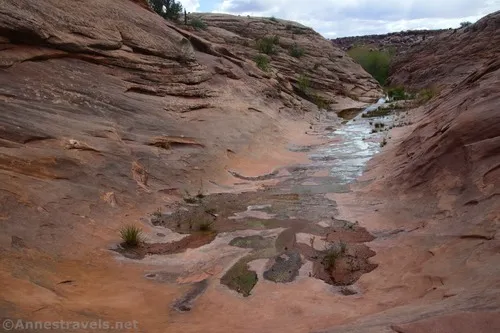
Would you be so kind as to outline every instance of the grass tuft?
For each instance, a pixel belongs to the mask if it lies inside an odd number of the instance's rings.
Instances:
[[[345,242],[341,241],[338,244],[332,243],[330,245],[325,251],[325,254],[323,258],[322,262],[326,269],[331,270],[334,268],[337,260],[346,254],[347,249],[347,245]]]
[[[120,230],[120,234],[123,241],[123,245],[127,247],[136,247],[139,245],[142,240],[142,229],[136,226],[132,225],[127,225]]]
[[[258,54],[254,59],[255,62],[258,68],[262,69],[261,70],[266,72],[269,71],[269,59],[266,55],[262,54]]]

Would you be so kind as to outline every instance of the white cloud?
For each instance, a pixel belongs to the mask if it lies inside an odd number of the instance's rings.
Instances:
[[[200,5],[199,0],[180,0],[179,2],[181,3],[184,9],[186,9],[187,12],[195,12],[199,9]]]
[[[335,37],[381,33],[411,29],[429,29],[457,27],[461,21],[474,21],[487,14],[500,9],[500,0],[408,0],[403,2],[399,0],[344,0],[336,2],[329,0],[311,0],[307,2],[295,0],[222,0],[216,7],[215,12],[257,16],[272,16],[297,21],[305,25],[310,26],[327,37]]]

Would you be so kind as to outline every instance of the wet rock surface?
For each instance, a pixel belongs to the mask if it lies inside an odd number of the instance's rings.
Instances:
[[[284,283],[293,281],[297,275],[302,265],[301,255],[299,251],[288,251],[276,257],[272,260],[271,267],[265,271],[263,275],[265,279],[275,282]]]
[[[371,241],[375,238],[357,223],[337,219],[336,203],[328,198],[329,194],[349,191],[349,185],[363,169],[367,160],[378,151],[378,142],[366,143],[365,138],[379,138],[381,134],[371,132],[373,118],[367,119],[359,114],[341,128],[327,133],[331,139],[329,145],[317,147],[310,152],[310,164],[287,167],[275,184],[258,191],[239,193],[220,193],[185,197],[185,203],[174,211],[163,213],[155,213],[151,220],[154,225],[165,227],[177,233],[191,235],[179,241],[170,244],[158,245],[159,248],[171,247],[175,244],[187,243],[205,221],[210,221],[210,231],[228,239],[228,245],[249,251],[227,269],[221,278],[220,283],[246,297],[251,295],[254,287],[259,283],[259,274],[267,280],[279,283],[290,283],[296,279],[304,263],[309,260],[312,264],[309,276],[333,285],[345,286],[354,283],[365,273],[372,271],[378,265],[370,263],[369,258],[376,254],[362,243]],[[253,230],[257,232],[282,228],[277,236],[267,237],[260,234],[232,237],[231,233]],[[250,266],[253,261],[266,260],[265,269],[258,274]],[[336,156],[336,159],[319,159],[315,156]],[[341,170],[351,176],[339,176],[335,173]],[[383,101],[375,106],[365,109],[365,113],[381,105]],[[384,121],[390,123],[391,116]]]

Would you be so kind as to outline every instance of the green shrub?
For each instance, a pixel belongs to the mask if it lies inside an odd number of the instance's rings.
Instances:
[[[407,98],[407,95],[403,86],[396,86],[398,87],[394,87],[387,90],[388,97],[392,99],[393,100],[403,100]]]
[[[389,66],[391,59],[391,55],[389,51],[384,51],[372,50],[363,46],[359,46],[350,49],[347,53],[382,85],[385,85],[388,77]]]
[[[461,22],[460,24],[460,28],[464,28],[472,25],[472,23],[468,21],[464,21],[466,22]]]
[[[341,241],[338,244],[332,243],[330,245],[325,251],[324,256],[322,262],[326,269],[331,270],[334,268],[337,260],[338,259],[345,255],[347,250],[347,245],[345,242]]]
[[[273,16],[268,19],[274,22],[279,22],[277,18]]]
[[[313,94],[313,96],[312,96],[314,104],[315,104],[321,109],[326,109],[329,105],[330,104],[326,99],[321,96],[317,94]]]
[[[279,43],[279,37],[277,36],[267,36],[262,38],[257,41],[257,48],[260,52],[268,55],[276,53],[276,47]]]
[[[254,59],[256,63],[257,67],[258,67],[262,70],[267,72],[269,69],[269,59],[266,55],[262,54],[258,54]]]
[[[430,100],[438,94],[438,92],[436,89],[430,88],[425,88],[418,93],[418,100],[421,102],[426,102]]]
[[[197,30],[205,30],[207,29],[207,25],[204,21],[199,18],[194,18],[190,21],[190,25]]]
[[[289,54],[293,57],[298,58],[302,57],[305,53],[304,49],[300,47],[295,43],[290,47],[289,52]]]
[[[131,225],[129,225],[124,227],[120,230],[120,234],[123,241],[123,245],[127,247],[137,247],[142,240],[142,230],[138,227]]]
[[[182,14],[183,8],[181,3],[174,0],[148,0],[151,9],[161,16],[166,19],[174,20],[178,20],[181,14]]]
[[[308,77],[306,75],[302,74],[301,74],[298,79],[297,83],[299,88],[302,92],[306,93],[309,91],[310,87],[310,81]]]

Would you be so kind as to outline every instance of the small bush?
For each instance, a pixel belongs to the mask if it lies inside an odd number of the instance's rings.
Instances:
[[[315,63],[313,67],[314,70],[316,70],[320,67],[320,63]]]
[[[280,21],[275,17],[273,16],[268,19],[270,20],[277,23],[278,22]]]
[[[293,25],[289,24],[286,24],[285,29],[288,30],[292,30],[293,29]]]
[[[257,49],[262,53],[269,55],[276,53],[276,47],[279,43],[279,37],[277,36],[267,36],[262,38],[257,41]]]
[[[327,269],[333,269],[335,266],[336,261],[339,257],[339,253],[335,250],[333,251],[331,251],[326,254],[323,260],[323,264],[325,265]]]
[[[190,21],[190,25],[197,30],[206,30],[207,28],[207,24],[202,20],[198,18],[194,18]]]
[[[269,59],[266,55],[262,54],[260,54],[256,56],[254,60],[255,60],[257,67],[258,67],[262,70],[267,72],[269,69]]]
[[[316,104],[319,109],[326,109],[329,105],[330,104],[326,99],[321,96],[317,94],[315,94],[312,96],[314,104]]]
[[[429,88],[428,88],[421,90],[418,94],[418,100],[421,102],[426,102],[430,100],[438,94],[438,91],[435,89]]]
[[[138,227],[131,225],[129,225],[124,227],[120,230],[120,234],[123,241],[123,244],[127,247],[137,247],[142,240],[142,230]]]
[[[303,74],[302,73],[299,77],[298,82],[297,81],[300,90],[305,93],[306,93],[309,91],[310,85],[310,81],[308,77]]]
[[[387,93],[389,98],[390,98],[393,100],[403,100],[407,98],[407,95],[405,91],[404,87],[400,86],[396,87],[395,87],[388,89]]]
[[[465,28],[472,25],[472,23],[468,21],[465,21],[460,23],[460,28]]]
[[[385,85],[388,77],[389,70],[389,66],[392,56],[389,51],[372,50],[366,47],[358,46],[350,49],[347,53],[370,74],[379,82],[381,86]]]
[[[293,57],[298,58],[302,57],[305,53],[304,49],[300,47],[295,43],[290,47],[289,54]]]
[[[325,251],[325,253],[322,262],[325,267],[329,270],[333,269],[335,266],[337,260],[345,255],[347,250],[347,245],[345,242],[341,241],[338,244],[332,243],[330,245]]]

